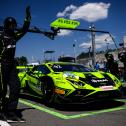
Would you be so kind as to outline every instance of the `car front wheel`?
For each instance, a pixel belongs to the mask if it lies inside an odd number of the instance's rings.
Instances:
[[[45,104],[52,104],[53,103],[54,95],[54,85],[52,81],[42,81],[41,86],[42,93],[42,97],[44,101]]]

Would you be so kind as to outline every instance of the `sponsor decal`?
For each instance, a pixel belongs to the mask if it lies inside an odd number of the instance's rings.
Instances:
[[[7,48],[15,48],[17,46],[13,45],[8,45]]]
[[[115,88],[113,86],[102,86],[100,87],[103,91],[112,90]]]
[[[102,82],[108,82],[108,80],[106,79],[92,79],[91,81],[95,83]]]

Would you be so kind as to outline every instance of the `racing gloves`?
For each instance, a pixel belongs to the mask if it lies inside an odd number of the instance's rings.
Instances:
[[[26,20],[29,21],[31,20],[30,7],[31,6],[27,6],[26,11]]]

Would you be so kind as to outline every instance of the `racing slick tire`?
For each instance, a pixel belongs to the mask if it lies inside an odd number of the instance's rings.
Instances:
[[[54,101],[54,94],[55,96],[54,91],[54,85],[53,81],[49,78],[44,79],[46,78],[42,79],[41,81],[41,85],[42,97],[44,104],[49,105],[53,105]]]

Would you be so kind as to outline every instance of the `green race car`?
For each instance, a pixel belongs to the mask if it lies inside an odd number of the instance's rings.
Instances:
[[[121,96],[121,91],[122,85],[121,83],[114,75],[100,71],[96,71],[92,69],[86,67],[80,64],[75,63],[61,62],[51,62],[47,63],[44,63],[40,65],[34,66],[31,70],[24,73],[18,73],[22,75],[23,76],[19,76],[21,83],[23,89],[32,90],[33,93],[41,97],[44,102],[49,104],[50,103],[85,103],[93,100],[97,100],[105,98],[117,98]]]

